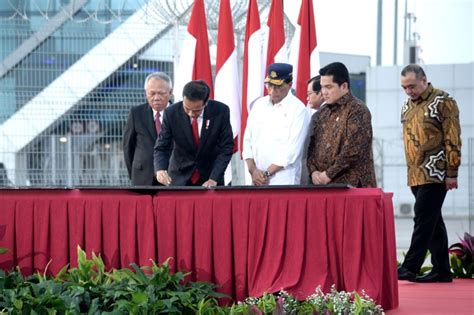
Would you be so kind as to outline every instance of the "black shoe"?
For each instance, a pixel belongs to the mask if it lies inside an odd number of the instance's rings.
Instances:
[[[415,281],[417,275],[404,267],[399,267],[397,271],[398,273],[398,280],[402,280]]]
[[[431,272],[427,274],[422,276],[417,276],[415,280],[415,282],[422,283],[426,283],[441,282],[445,283],[452,282],[452,276],[449,274],[439,274],[435,272]]]

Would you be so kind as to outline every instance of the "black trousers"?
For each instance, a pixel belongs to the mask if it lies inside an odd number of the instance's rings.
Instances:
[[[447,231],[443,220],[441,210],[447,191],[444,183],[438,184],[428,184],[411,187],[412,192],[415,197],[414,214],[415,212],[414,223],[414,228],[409,249],[406,255],[402,266],[415,273],[418,273],[424,261],[428,249],[431,254],[431,262],[433,266],[433,272],[441,274],[450,274]]]

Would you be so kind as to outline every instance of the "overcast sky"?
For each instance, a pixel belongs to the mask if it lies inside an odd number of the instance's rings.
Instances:
[[[408,0],[408,12],[414,13],[416,17],[416,22],[413,30],[419,34],[418,43],[422,50],[420,56],[425,64],[442,64],[474,62],[474,49],[473,45],[474,29],[474,0]],[[318,47],[320,51],[364,55],[369,55],[374,66],[376,57],[377,0],[314,0]],[[392,65],[394,50],[394,22],[395,0],[383,0],[383,12],[382,65]],[[403,53],[405,0],[398,0],[398,64],[403,64]],[[296,20],[298,15],[301,0],[285,0],[285,11],[291,20]]]

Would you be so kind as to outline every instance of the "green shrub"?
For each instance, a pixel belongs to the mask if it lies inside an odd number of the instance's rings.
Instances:
[[[361,296],[354,292],[338,292],[333,285],[330,293],[324,294],[320,287],[304,301],[299,301],[284,291],[274,294],[267,293],[260,297],[251,297],[230,306],[219,307],[217,299],[229,296],[215,292],[216,286],[212,283],[183,281],[188,274],[180,272],[170,273],[169,259],[159,266],[154,261],[150,267],[141,267],[131,263],[131,269],[125,269],[106,271],[102,258],[92,253],[92,259],[87,259],[85,252],[78,247],[78,267],[69,269],[67,265],[54,277],[47,277],[47,268],[43,274],[38,273],[25,278],[18,268],[8,273],[0,270],[0,313],[18,314],[160,314],[236,315],[241,314],[382,314],[384,310],[363,292]]]
[[[202,282],[183,282],[185,274],[181,272],[171,273],[168,260],[161,265],[153,263],[151,267],[142,267],[132,264],[132,270],[128,269],[113,270],[108,273],[100,256],[92,255],[92,259],[87,259],[85,252],[78,247],[78,267],[70,269],[66,266],[53,278],[49,278],[44,274],[37,273],[29,277],[24,278],[18,268],[7,274],[2,270],[0,274],[0,311],[13,314],[77,314],[81,313],[98,314],[197,314],[212,314],[219,308],[217,299],[226,296],[214,291],[215,285]]]

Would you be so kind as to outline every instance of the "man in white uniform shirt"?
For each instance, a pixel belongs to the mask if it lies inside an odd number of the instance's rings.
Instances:
[[[292,84],[292,65],[283,63],[274,63],[269,66],[267,76],[264,82],[269,94],[257,100],[254,104],[248,117],[244,138],[243,157],[247,164],[254,185],[291,185],[300,184],[303,148],[308,129],[310,117],[308,111],[303,103],[290,92]]]

